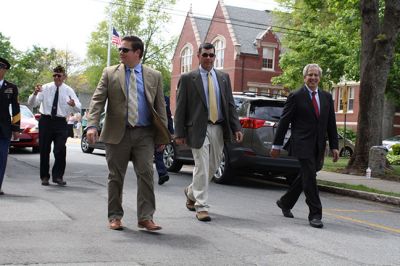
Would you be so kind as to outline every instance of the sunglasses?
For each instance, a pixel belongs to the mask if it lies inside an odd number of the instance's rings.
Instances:
[[[53,78],[60,78],[63,76],[60,74],[53,74]]]
[[[213,53],[203,53],[201,56],[205,58],[208,57],[212,58],[216,55]]]
[[[133,49],[131,49],[127,48],[122,47],[118,48],[118,51],[124,53],[128,53],[129,51],[133,51]]]
[[[0,64],[0,69],[7,69],[6,65],[2,64]]]

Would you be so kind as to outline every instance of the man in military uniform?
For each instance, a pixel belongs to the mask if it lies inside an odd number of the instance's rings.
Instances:
[[[3,195],[5,193],[1,189],[6,167],[7,162],[8,152],[11,136],[15,139],[18,139],[19,134],[20,130],[20,107],[18,101],[18,91],[17,86],[11,83],[4,79],[5,74],[10,67],[10,63],[5,59],[0,57],[0,195]],[[11,112],[12,118],[10,115],[10,111],[9,107],[11,104]]]

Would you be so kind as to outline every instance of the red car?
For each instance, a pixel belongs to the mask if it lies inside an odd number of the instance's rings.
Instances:
[[[11,140],[10,146],[17,148],[24,147],[32,147],[32,152],[39,152],[39,135],[38,122],[33,114],[28,107],[24,105],[20,105],[21,119],[21,133],[18,141]]]

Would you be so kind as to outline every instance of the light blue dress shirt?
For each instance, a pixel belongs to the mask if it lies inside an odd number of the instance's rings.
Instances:
[[[221,107],[221,93],[216,73],[213,68],[210,72],[213,80],[214,87],[216,94],[217,103],[218,115],[218,120],[222,120],[223,119]],[[208,71],[207,71],[201,67],[201,65],[200,64],[199,68],[203,84],[203,88],[205,93],[207,105],[207,106],[209,110],[209,102],[208,97],[209,99],[208,92]]]

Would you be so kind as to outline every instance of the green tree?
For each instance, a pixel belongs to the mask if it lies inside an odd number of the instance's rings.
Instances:
[[[131,0],[127,1],[123,0],[114,0],[111,5],[112,11],[112,24],[118,31],[121,36],[131,35],[135,35],[139,37],[143,40],[145,47],[142,63],[153,67],[162,72],[164,80],[164,86],[169,86],[170,74],[170,63],[168,57],[172,51],[175,43],[175,37],[169,40],[165,40],[162,34],[164,27],[170,19],[170,15],[166,12],[166,8],[174,4],[176,0]],[[89,86],[94,89],[99,81],[103,69],[106,65],[107,61],[108,26],[106,21],[102,21],[99,25],[97,31],[92,33],[88,47],[87,62],[88,67],[85,72],[88,79]],[[113,46],[111,50],[111,64],[117,64],[119,60],[118,50]],[[105,11],[109,12],[109,8]]]
[[[332,0],[278,0],[282,6],[288,8],[292,12],[277,12],[278,18],[278,24],[283,25],[286,30],[282,40],[283,46],[288,49],[282,56],[280,60],[280,65],[283,70],[283,74],[273,79],[274,84],[281,84],[291,89],[295,89],[299,87],[303,84],[302,70],[307,63],[316,63],[320,65],[324,71],[321,81],[321,87],[324,89],[329,89],[332,83],[338,82],[343,78],[358,80],[359,75],[360,17],[358,14],[358,0],[346,0],[342,1]]]

